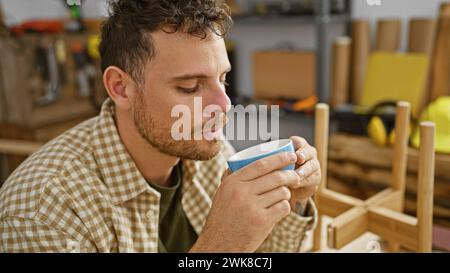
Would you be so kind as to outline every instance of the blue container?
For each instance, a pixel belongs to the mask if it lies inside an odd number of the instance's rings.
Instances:
[[[282,139],[260,144],[243,150],[237,153],[232,156],[227,160],[230,171],[234,172],[247,165],[255,161],[274,154],[282,152],[295,152],[295,150],[292,141],[289,139]],[[291,164],[282,170],[295,170],[295,164]]]

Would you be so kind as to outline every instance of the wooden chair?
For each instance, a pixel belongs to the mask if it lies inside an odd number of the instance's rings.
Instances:
[[[421,143],[419,151],[418,189],[417,204],[417,216],[414,217],[403,213],[405,190],[408,135],[410,112],[410,105],[406,102],[399,102],[396,111],[396,122],[395,129],[396,139],[393,156],[392,177],[389,187],[366,200],[363,200],[327,189],[327,160],[329,113],[328,105],[319,103],[316,107],[315,136],[315,142],[322,171],[322,180],[314,199],[319,210],[318,225],[314,232],[313,251],[319,250],[321,245],[321,215],[327,215],[334,218],[327,228],[327,245],[331,248],[341,248],[367,231],[377,234],[388,241],[390,251],[398,251],[400,245],[410,250],[420,252],[431,252],[432,242],[433,202],[434,170],[434,124],[430,122],[421,122],[420,127],[420,133]]]

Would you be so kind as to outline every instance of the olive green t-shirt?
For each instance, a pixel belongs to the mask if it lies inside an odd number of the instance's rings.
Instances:
[[[197,239],[197,235],[186,216],[181,204],[182,190],[182,172],[181,163],[179,163],[172,172],[170,180],[171,182],[169,187],[163,187],[150,182],[150,185],[161,194],[160,202],[159,225],[159,232],[158,253],[181,253],[188,252]]]

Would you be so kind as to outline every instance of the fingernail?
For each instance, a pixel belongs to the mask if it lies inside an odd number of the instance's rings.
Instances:
[[[296,161],[297,159],[297,155],[294,153],[289,153],[289,156],[288,154],[290,161]]]
[[[304,176],[304,171],[301,169],[296,172],[303,178]]]

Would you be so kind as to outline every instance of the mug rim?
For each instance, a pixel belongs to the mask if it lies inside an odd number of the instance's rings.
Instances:
[[[293,143],[291,139],[278,139],[280,140],[275,140],[268,142],[261,143],[257,145],[249,147],[236,153],[230,157],[227,161],[230,162],[236,162],[253,159],[259,157],[272,153],[272,152],[280,150],[289,145]],[[278,147],[278,148],[271,150],[269,150],[263,153],[259,153],[259,154],[248,157],[235,159],[235,157],[242,153],[247,152],[252,149],[256,149],[262,145],[265,145],[276,142],[281,142],[284,141],[288,141],[283,145]]]

